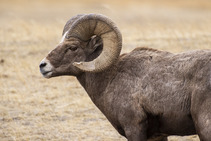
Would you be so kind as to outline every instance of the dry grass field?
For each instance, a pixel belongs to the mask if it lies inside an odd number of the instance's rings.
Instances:
[[[106,15],[115,21],[119,27],[123,35],[123,48],[122,52],[128,52],[139,46],[145,46],[177,53],[190,50],[201,49],[211,49],[211,0],[148,0],[101,0],[80,0],[44,0],[46,1],[38,0],[0,0],[0,141],[31,141],[38,140],[79,141],[83,140],[88,141],[125,141],[126,139],[120,136],[114,129],[98,109],[93,104],[86,93],[74,77],[61,77],[49,79],[45,79],[41,76],[38,66],[40,62],[47,54],[52,49],[56,46],[60,39],[64,25],[69,18],[77,14],[84,13],[101,13]],[[191,136],[189,137],[169,137],[169,141],[198,141],[198,136]]]

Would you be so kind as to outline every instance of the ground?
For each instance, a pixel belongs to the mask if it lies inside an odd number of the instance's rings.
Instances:
[[[64,25],[69,18],[77,14],[86,13],[101,13],[111,18],[121,30],[123,37],[123,48],[122,53],[128,52],[137,47],[143,46],[177,53],[185,51],[200,49],[211,49],[211,0],[179,0],[175,1],[167,0],[161,0],[157,1],[153,0],[112,0],[92,0],[88,1],[84,0],[62,0],[58,1],[54,0],[39,0],[35,1],[29,0],[1,0],[0,9],[0,110],[0,137],[1,141],[9,141],[48,140],[59,140],[74,141],[79,140],[94,141],[125,141],[126,139],[118,134],[102,114],[91,101],[87,94],[74,77],[61,77],[49,79],[44,79],[41,75],[38,67],[40,62],[47,54],[51,50],[59,43]],[[180,137],[170,136],[169,141],[198,141],[198,136]]]

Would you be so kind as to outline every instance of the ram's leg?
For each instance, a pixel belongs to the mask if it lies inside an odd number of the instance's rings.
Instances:
[[[201,141],[210,141],[211,137],[211,116],[209,112],[209,114],[207,113],[203,113],[199,115],[198,114],[197,120],[196,118],[195,124],[197,132],[197,134],[198,134]]]
[[[144,123],[140,123],[142,124],[131,125],[124,128],[126,136],[128,140],[129,141],[145,141],[147,140],[146,129],[146,124]]]
[[[210,101],[209,103],[209,107],[205,107],[204,109],[200,109],[202,110],[197,112],[199,113],[197,114],[195,119],[194,120],[195,125],[197,133],[198,134],[201,141],[210,141],[211,137],[211,113],[210,109],[211,105],[211,99],[208,101]],[[206,105],[206,103],[204,103],[201,105]]]
[[[144,109],[141,106],[141,104],[139,98],[140,94],[138,92],[133,94],[130,100],[127,101],[131,101],[129,103],[125,104],[125,101],[121,106],[121,108],[124,107],[123,110],[119,110],[118,118],[121,126],[124,131],[125,134],[128,141],[147,141],[147,126],[148,128],[147,114],[146,114]]]
[[[210,111],[211,105],[211,92],[203,95],[199,95],[198,100],[199,101],[195,101],[197,102],[193,104],[192,111],[192,115],[194,122],[197,134],[198,134],[201,141],[210,141],[211,139],[211,109]]]

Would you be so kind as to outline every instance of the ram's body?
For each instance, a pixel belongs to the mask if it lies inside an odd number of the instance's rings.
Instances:
[[[143,122],[148,121],[150,127],[147,130],[149,136],[155,133],[160,133],[172,135],[188,135],[196,133],[193,120],[192,118],[197,118],[198,112],[203,113],[200,118],[206,122],[210,125],[210,121],[206,117],[210,116],[211,100],[211,51],[194,51],[186,53],[175,54],[144,48],[138,48],[130,53],[121,56],[117,63],[108,71],[96,74],[86,73],[78,77],[78,79],[96,105],[105,115],[108,119],[119,132],[124,135],[125,134],[123,129],[126,123],[131,126],[133,118],[136,125]],[[204,108],[201,108],[202,104]]]
[[[76,76],[79,81],[95,104],[102,112],[121,135],[125,136],[130,141],[146,140],[157,136],[156,140],[161,140],[165,138],[169,135],[185,135],[198,134],[200,139],[204,141],[209,141],[211,138],[211,50],[204,50],[192,51],[184,53],[175,54],[148,48],[137,48],[130,53],[119,56],[121,48],[121,34],[112,21],[100,15],[80,15],[75,17],[68,21],[64,29],[62,40],[55,50],[50,52],[46,58],[40,63],[40,69],[43,76],[48,78],[57,76],[66,75]]]

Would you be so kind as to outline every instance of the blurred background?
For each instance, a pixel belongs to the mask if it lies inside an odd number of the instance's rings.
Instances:
[[[44,79],[39,72],[38,66],[40,62],[47,54],[51,50],[59,43],[64,26],[67,20],[78,14],[94,13],[98,13],[106,15],[116,23],[123,35],[123,46],[122,53],[129,52],[135,48],[143,46],[178,53],[185,51],[200,49],[211,49],[211,0],[108,0],[16,0],[0,0],[0,140],[5,141],[22,140],[64,140],[69,141],[82,140],[91,141],[95,140],[104,141],[112,141],[120,140],[125,141],[126,139],[120,136],[91,101],[86,93],[74,77],[61,77],[49,79]],[[170,136],[168,140],[177,141],[198,141],[198,136],[181,137]]]

